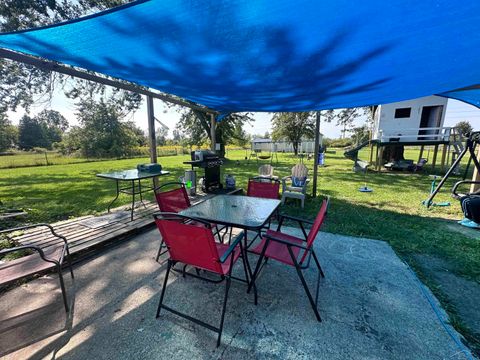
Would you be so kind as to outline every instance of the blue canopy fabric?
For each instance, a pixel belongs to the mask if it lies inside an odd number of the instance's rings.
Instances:
[[[151,0],[136,2],[87,17],[47,27],[0,35],[0,47],[112,76],[175,95],[222,112],[259,111],[304,111],[374,105],[410,99],[435,94],[454,98],[480,106],[480,90],[474,88],[462,91],[458,89],[480,85],[480,1],[476,0],[364,0],[360,2],[345,0]]]

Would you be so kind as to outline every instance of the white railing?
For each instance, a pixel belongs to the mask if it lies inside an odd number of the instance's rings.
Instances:
[[[424,128],[410,128],[398,130],[393,130],[386,132],[379,130],[377,139],[383,142],[389,142],[393,141],[398,142],[415,142],[438,141],[450,141],[451,136],[456,137],[457,135],[456,128],[452,127],[426,127]]]

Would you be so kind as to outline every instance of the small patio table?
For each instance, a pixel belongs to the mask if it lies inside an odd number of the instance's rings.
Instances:
[[[227,195],[218,195],[192,206],[180,212],[180,215],[202,219],[212,223],[243,229],[245,234],[244,238],[246,248],[248,244],[247,235],[247,230],[259,232],[280,205],[280,200],[259,198],[258,197]]]
[[[141,180],[144,179],[154,178],[160,176],[167,175],[171,172],[167,171],[153,172],[143,172],[136,169],[132,169],[130,170],[124,170],[107,173],[96,174],[97,177],[108,179],[115,180],[116,184],[116,196],[111,202],[108,207],[108,212],[110,212],[110,209],[113,204],[118,198],[120,193],[124,193],[132,196],[131,219],[133,222],[133,216],[135,201],[135,195],[140,194],[140,200],[143,205],[143,199],[142,194],[148,191],[154,190],[154,186],[143,186],[142,188]],[[126,187],[120,187],[120,181],[126,181],[130,182],[130,186]],[[138,187],[134,184],[138,181]]]

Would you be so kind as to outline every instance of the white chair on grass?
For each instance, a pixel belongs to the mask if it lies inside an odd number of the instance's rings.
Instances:
[[[281,198],[282,206],[285,202],[286,198],[300,199],[301,203],[301,207],[304,208],[304,204],[306,195],[307,186],[309,181],[308,176],[308,168],[303,164],[296,164],[292,169],[291,175],[286,177],[282,178],[282,200]]]

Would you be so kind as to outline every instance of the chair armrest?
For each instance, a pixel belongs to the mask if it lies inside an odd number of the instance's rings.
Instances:
[[[39,227],[46,227],[49,229],[53,236],[62,239],[66,246],[68,247],[68,245],[67,241],[65,237],[61,235],[56,233],[51,225],[44,223],[39,223],[37,224],[27,225],[9,229],[2,230],[1,229],[0,234],[5,234],[17,231],[20,231],[34,228]]]
[[[296,221],[300,223],[305,223],[313,225],[314,222],[309,220],[307,220],[303,218],[293,216],[289,215],[283,215],[282,213],[281,218],[282,219],[286,219]]]
[[[459,181],[455,183],[451,191],[452,195],[455,197],[459,197],[457,190],[460,185],[467,184],[471,184],[469,185],[476,184],[480,184],[480,181],[464,180],[463,181]],[[477,192],[469,193],[472,195],[476,195],[479,191],[475,191]]]
[[[308,250],[310,249],[305,246],[293,243],[290,242],[276,237],[271,235],[266,234],[263,236],[267,239],[284,244],[284,245],[291,246],[299,248],[306,250]]]
[[[44,261],[54,263],[55,265],[59,265],[61,264],[57,261],[46,257],[43,251],[40,247],[32,245],[21,245],[23,246],[19,246],[11,248],[0,250],[0,255],[5,255],[9,253],[29,249],[34,250],[39,253],[40,256]]]
[[[291,176],[286,176],[282,178],[282,192],[285,192],[287,185],[287,180],[291,180],[292,176],[290,175]]]
[[[280,218],[277,229],[276,231],[280,231],[283,224],[284,219],[286,219],[298,222],[302,231],[303,234],[306,240],[308,236],[306,231],[303,225],[305,223],[312,225],[313,225],[313,222],[305,219],[288,215],[281,215]]]
[[[222,256],[219,260],[222,263],[224,263],[228,258],[240,242],[243,238],[244,237],[244,233],[243,231],[237,235],[231,243],[230,247],[227,250]]]

